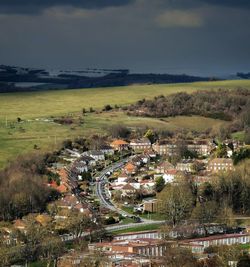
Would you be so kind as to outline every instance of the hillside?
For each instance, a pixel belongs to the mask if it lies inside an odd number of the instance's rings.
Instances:
[[[152,117],[169,117],[183,115],[199,115],[205,117],[217,118],[229,121],[241,116],[242,113],[246,112],[250,105],[250,91],[247,89],[238,88],[234,90],[216,90],[218,91],[208,90],[198,91],[191,94],[183,92],[167,96],[160,95],[152,100],[144,100],[146,99],[139,100],[136,104],[129,106],[129,113],[132,115]]]
[[[56,148],[64,139],[96,133],[105,134],[107,126],[117,123],[122,123],[130,127],[145,126],[163,129],[186,129],[190,130],[203,131],[207,128],[218,127],[226,122],[220,120],[210,119],[205,119],[198,116],[194,117],[177,117],[168,119],[165,121],[153,118],[131,117],[122,112],[94,113],[88,113],[83,116],[82,111],[84,107],[87,111],[91,107],[99,112],[106,104],[122,106],[132,104],[143,98],[148,99],[152,99],[156,96],[161,95],[167,95],[179,92],[186,92],[191,93],[197,90],[203,90],[223,88],[233,89],[239,87],[250,89],[250,81],[243,80],[241,81],[201,82],[197,83],[178,84],[135,86],[78,90],[64,90],[40,92],[14,93],[0,95],[0,148],[0,167],[4,166],[8,160],[26,152],[34,150],[34,145],[37,145],[41,151]],[[74,123],[70,125],[63,125],[54,123],[52,119],[59,116],[69,116],[73,119]],[[21,123],[16,122],[18,117],[22,119]]]
[[[0,65],[0,93],[9,92],[24,92],[33,91],[56,90],[61,89],[84,88],[109,87],[120,86],[124,86],[136,84],[155,84],[178,83],[201,81],[208,81],[210,78],[185,75],[159,74],[142,74],[130,73],[129,70],[88,69],[76,71],[65,71],[61,70],[57,71],[49,71],[42,69],[37,69],[25,68],[10,66]]]

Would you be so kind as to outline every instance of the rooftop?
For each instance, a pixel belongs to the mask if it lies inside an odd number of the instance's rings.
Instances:
[[[124,145],[128,145],[129,144],[125,141],[121,139],[116,139],[118,140],[115,140],[110,144],[114,146]]]

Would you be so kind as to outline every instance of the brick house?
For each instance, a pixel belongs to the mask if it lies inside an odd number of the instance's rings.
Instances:
[[[194,161],[190,159],[185,159],[181,161],[182,162],[177,163],[176,169],[179,171],[186,172],[192,172],[193,168]]]
[[[141,151],[146,150],[151,148],[151,143],[149,139],[147,138],[143,138],[139,139],[135,139],[130,142],[130,146],[133,150],[137,151]]]
[[[125,150],[129,148],[129,144],[125,141],[121,139],[116,139],[118,140],[114,140],[110,145],[114,150],[120,151]]]
[[[207,170],[211,172],[229,171],[230,171],[234,170],[234,168],[232,159],[228,158],[216,158],[211,160],[210,160],[208,164]]]
[[[157,166],[156,171],[157,173],[161,173],[162,174],[166,172],[164,171],[171,170],[175,169],[175,168],[169,161],[165,161],[163,162]]]
[[[153,150],[159,154],[160,155],[164,155],[171,156],[175,155],[178,148],[176,143],[168,140],[161,140],[163,141],[158,141],[158,142],[152,145]]]

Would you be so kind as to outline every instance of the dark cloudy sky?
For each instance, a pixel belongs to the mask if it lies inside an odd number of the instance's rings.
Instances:
[[[140,72],[189,73],[207,75],[213,74],[234,73],[238,71],[250,71],[250,0],[0,0],[0,64],[64,69],[99,68],[127,68]]]

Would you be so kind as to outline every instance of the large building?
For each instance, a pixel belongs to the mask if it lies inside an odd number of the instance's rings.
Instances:
[[[187,148],[188,150],[196,153],[201,156],[206,156],[210,155],[211,151],[213,148],[212,144],[207,140],[192,140],[187,142]]]
[[[210,246],[230,245],[241,244],[245,244],[250,243],[250,234],[248,233],[239,233],[237,234],[230,234],[218,235],[200,238],[190,239],[185,240],[181,241],[181,245],[191,248],[191,249],[193,253],[203,253],[205,249],[206,248]]]
[[[162,233],[160,231],[156,230],[152,230],[150,231],[132,232],[120,234],[114,236],[114,240],[116,241],[123,240],[132,240],[149,238],[150,239],[162,239]]]
[[[157,257],[162,256],[164,252],[166,249],[166,243],[162,240],[156,239],[152,239],[140,238],[142,239],[127,240],[123,240],[108,242],[89,244],[89,247],[88,245],[90,251],[101,251],[109,254],[109,256],[111,255],[124,254],[137,255],[151,257]]]
[[[190,140],[182,143],[180,140],[162,140],[152,145],[152,148],[160,155],[172,156],[176,154],[177,153],[179,148],[183,145],[187,147],[187,149],[191,151],[196,153],[201,156],[208,156],[213,148],[212,144],[207,140]]]
[[[184,172],[192,172],[193,170],[194,161],[191,159],[183,159],[182,161],[177,163],[176,169],[179,171]]]
[[[138,151],[142,151],[147,150],[151,148],[151,143],[149,139],[147,138],[143,138],[139,139],[135,139],[130,142],[130,146],[133,150]]]
[[[160,141],[152,145],[153,150],[159,154],[160,155],[172,156],[176,154],[178,147],[176,143],[174,142],[169,141],[167,140],[163,140],[165,141]]]
[[[228,158],[216,158],[211,160],[210,160],[208,164],[207,170],[213,172],[227,171],[231,171],[234,170],[233,162],[232,159]]]

